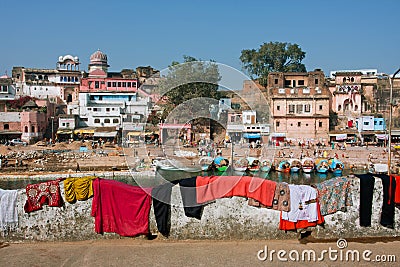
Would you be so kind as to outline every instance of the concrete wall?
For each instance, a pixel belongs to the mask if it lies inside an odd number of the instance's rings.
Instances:
[[[179,187],[175,186],[172,192],[171,234],[169,239],[217,239],[221,240],[238,239],[277,239],[296,238],[296,233],[286,233],[278,229],[279,221],[279,212],[274,210],[262,209],[249,206],[244,198],[236,197],[217,200],[204,208],[203,216],[201,220],[185,217],[181,202]],[[0,240],[19,241],[30,241],[77,240],[111,238],[120,238],[117,234],[111,234],[99,235],[94,232],[94,218],[90,217],[92,199],[74,204],[65,203],[65,207],[61,208],[44,206],[43,210],[38,211],[27,214],[22,210],[26,199],[25,190],[21,189],[18,195],[19,228],[15,231],[3,234]],[[325,228],[317,227],[312,235],[318,238],[345,238],[365,236],[400,236],[400,227],[396,224],[394,230],[382,227],[379,223],[382,200],[382,184],[380,179],[376,179],[373,202],[372,227],[359,227],[359,182],[356,177],[352,182],[353,196],[353,206],[349,207],[348,212],[340,212],[325,217],[326,222]],[[156,229],[153,210],[150,214],[151,226],[151,232],[159,235]],[[400,211],[396,209],[396,222],[400,215]],[[63,182],[61,188],[63,195]]]

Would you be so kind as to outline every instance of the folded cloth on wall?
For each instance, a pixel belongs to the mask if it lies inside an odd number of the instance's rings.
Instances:
[[[61,207],[64,203],[62,198],[60,192],[59,180],[52,180],[54,181],[49,181],[36,184],[30,184],[26,186],[26,190],[27,198],[24,208],[25,212],[29,213],[35,211],[42,209],[42,205],[46,204],[52,207]]]
[[[393,229],[394,227],[395,205],[394,200],[395,202],[396,182],[394,176],[391,175],[390,177],[386,174],[375,174],[373,175],[382,179],[383,191],[383,197],[381,214],[380,223],[383,226]]]
[[[338,211],[347,211],[347,206],[351,206],[353,204],[352,202],[351,185],[350,180],[344,177],[336,177],[338,178],[333,178],[317,184],[316,183],[315,187],[318,191],[318,200],[320,205],[321,213],[323,216],[334,213]]]
[[[311,186],[305,185],[295,185],[289,184],[290,194],[290,200],[291,206],[289,212],[282,212],[282,219],[292,222],[296,222],[300,220],[305,220],[309,222],[313,222],[318,221],[318,206],[316,202],[317,198],[317,190]]]
[[[375,178],[370,174],[356,174],[358,175],[354,175],[360,179],[360,226],[368,227],[371,226],[372,205],[373,195],[374,186],[375,182]]]
[[[258,201],[254,199],[250,198],[249,197],[248,204],[248,205],[258,207],[267,208],[271,208],[275,210],[284,211],[290,211],[290,192],[289,187],[287,183],[277,183],[274,195],[272,207],[268,207],[264,205],[263,205]]]
[[[394,176],[395,178],[396,187],[395,190],[395,197],[394,199],[395,205],[400,206],[400,176]]]
[[[287,220],[282,219],[282,216],[283,212],[281,212],[280,219],[279,229],[282,230],[288,231],[300,229],[304,229],[310,227],[315,227],[324,223],[324,218],[321,214],[320,210],[320,206],[318,201],[318,199],[316,203],[317,207],[317,215],[318,219],[315,221],[303,220],[299,220],[295,222],[294,222]]]
[[[142,234],[149,234],[149,214],[151,206],[151,188],[143,188],[126,184],[118,181],[96,178],[98,179],[93,180],[93,198],[91,216],[95,217],[95,229],[96,233],[102,234],[105,232],[113,232],[123,236],[134,236]]]
[[[273,200],[276,187],[276,182],[256,177],[244,176],[211,176],[205,177],[197,176],[196,185],[197,203],[205,203],[220,198],[238,196],[252,198],[260,202],[262,205],[269,206],[273,206]]]
[[[65,200],[70,203],[75,203],[77,200],[82,201],[86,200],[91,197],[93,196],[93,190],[92,183],[93,179],[97,179],[96,178],[95,176],[86,176],[88,177],[74,178],[68,178],[64,180],[64,184]]]
[[[17,190],[6,190],[0,189],[0,230],[5,231],[9,230],[7,229],[15,230],[18,224],[17,200]]]
[[[169,236],[170,232],[171,224],[171,194],[172,188],[175,184],[179,183],[184,210],[186,216],[198,219],[201,219],[202,209],[203,206],[197,203],[196,198],[196,177],[192,177],[194,178],[189,178],[166,183],[153,188],[152,192],[153,206],[157,227],[158,231],[165,236]]]

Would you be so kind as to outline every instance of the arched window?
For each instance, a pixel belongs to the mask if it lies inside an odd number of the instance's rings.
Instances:
[[[9,130],[9,124],[4,124],[4,130]]]
[[[94,123],[100,123],[100,119],[96,119],[95,118]]]
[[[354,80],[354,77],[351,77],[350,81],[353,82],[354,82],[355,78]]]
[[[114,118],[113,121],[113,123],[119,123],[119,119]]]
[[[338,105],[338,111],[341,111],[342,107],[341,105]]]
[[[106,119],[105,118],[104,123],[110,123],[110,119]]]
[[[358,105],[355,105],[354,110],[354,111],[358,111]]]
[[[28,133],[28,126],[25,126],[24,128],[24,132],[27,133]]]
[[[31,132],[35,132],[35,126],[31,126]]]
[[[343,81],[344,84],[346,82],[346,78],[344,76]]]

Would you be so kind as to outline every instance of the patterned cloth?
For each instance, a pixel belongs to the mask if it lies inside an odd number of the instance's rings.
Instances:
[[[64,184],[65,200],[70,203],[74,203],[78,200],[81,201],[86,200],[94,195],[93,194],[92,180],[96,178],[95,176],[87,176],[89,177],[73,178],[68,178],[64,180]]]
[[[37,184],[31,184],[26,187],[27,200],[24,207],[25,212],[27,213],[35,211],[42,209],[42,204],[47,204],[52,207],[61,207],[63,204],[63,200],[60,193],[59,181],[55,180],[53,181],[44,182]]]
[[[321,212],[323,216],[334,213],[338,211],[346,211],[348,206],[352,205],[351,185],[349,180],[344,177],[337,177],[325,181],[321,183],[314,185],[318,191],[318,200],[320,204]]]
[[[272,204],[272,207],[268,207],[264,205],[263,205],[258,201],[254,199],[250,198],[249,197],[248,204],[248,205],[258,207],[267,208],[271,208],[275,210],[284,211],[288,212],[289,210],[290,212],[290,192],[289,187],[287,183],[277,183],[276,187]]]

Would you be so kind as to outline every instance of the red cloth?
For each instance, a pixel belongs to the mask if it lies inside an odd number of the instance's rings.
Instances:
[[[319,202],[317,202],[317,208],[318,216],[318,220],[314,222],[310,222],[307,220],[299,220],[296,222],[291,222],[287,220],[283,220],[282,217],[282,213],[281,211],[279,228],[281,230],[287,230],[285,231],[300,229],[304,229],[308,227],[314,227],[316,226],[324,223],[324,218],[321,214]]]
[[[276,182],[256,177],[244,176],[210,176],[206,177],[198,176],[196,182],[197,203],[203,203],[220,198],[236,196],[246,197],[254,199],[266,206],[272,206],[276,186]]]
[[[123,236],[133,236],[149,233],[149,215],[151,204],[151,188],[143,188],[126,184],[118,181],[97,178],[97,179],[93,180],[93,191],[94,195],[93,199],[91,216],[95,217],[95,229],[96,233],[113,232]]]
[[[35,184],[30,184],[26,186],[26,190],[27,198],[24,208],[25,212],[27,213],[35,211],[42,209],[42,205],[47,204],[53,207],[61,207],[63,204],[63,200],[60,193],[59,180],[55,180],[51,181]]]
[[[395,176],[396,186],[395,190],[395,194],[394,201],[396,205],[400,205],[400,176]],[[391,193],[391,190],[390,191]]]

